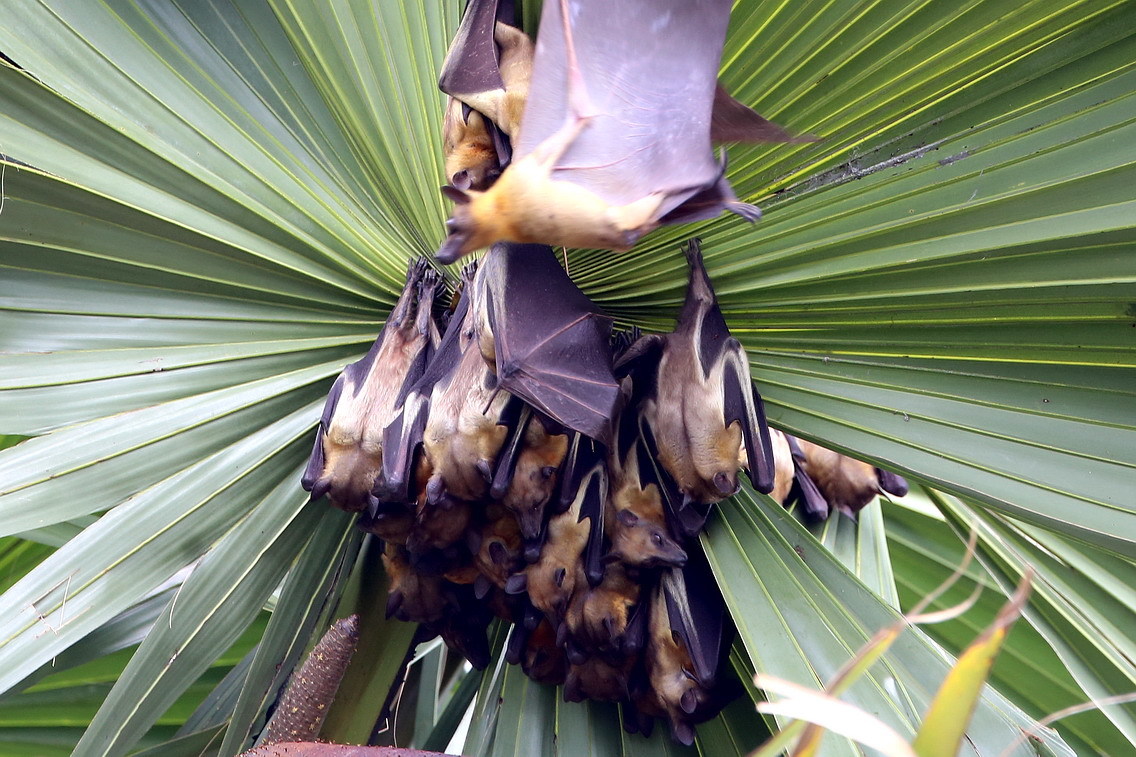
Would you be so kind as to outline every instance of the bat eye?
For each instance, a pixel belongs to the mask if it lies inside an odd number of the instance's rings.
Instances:
[[[651,537],[653,543],[657,546],[661,546],[663,542],[662,537],[659,533],[653,533]]]
[[[449,218],[445,223],[447,231],[451,234],[455,233],[459,230],[459,226],[454,218]]]
[[[541,469],[541,476],[546,480],[550,479],[556,472],[556,468],[553,466],[546,466]]]

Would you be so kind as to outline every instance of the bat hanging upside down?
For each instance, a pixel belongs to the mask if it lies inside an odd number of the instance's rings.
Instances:
[[[367,505],[369,493],[382,464],[382,434],[384,428],[396,414],[407,391],[421,377],[431,353],[438,344],[438,332],[431,314],[434,298],[441,281],[423,258],[410,265],[404,290],[372,347],[362,359],[347,366],[333,385],[325,404],[313,449],[301,482],[315,500],[327,493],[333,504],[347,511],[360,511]]]
[[[551,0],[545,1],[519,136],[514,133],[512,162],[484,193],[447,186],[442,191],[456,203],[438,259],[446,264],[499,240],[625,251],[657,226],[714,218],[725,208],[753,222],[761,216],[758,207],[739,202],[725,177],[724,159],[715,158],[712,146],[712,115],[718,106],[719,135],[731,139],[752,138],[771,141],[794,141],[790,135],[727,96],[716,83],[732,0]],[[506,92],[492,36],[472,32],[475,9],[484,24],[494,23],[493,2],[482,1],[468,13],[471,31],[457,39],[446,60],[447,73],[465,70],[466,79],[487,79],[487,84],[458,86],[444,74],[441,89],[471,105],[479,85]]]
[[[703,525],[709,506],[738,490],[737,469],[745,466],[756,490],[771,492],[774,482],[771,445],[762,402],[751,380],[747,355],[738,341],[730,335],[702,259],[700,243],[694,238],[685,249],[691,272],[686,298],[674,332],[663,335],[645,335],[635,342],[616,360],[616,375],[631,375],[636,385],[647,385],[641,407],[643,441],[651,453],[646,459],[659,461],[658,479],[663,489],[676,489],[682,499],[669,507],[679,533],[686,537],[694,536]],[[664,492],[664,501],[679,499]]]

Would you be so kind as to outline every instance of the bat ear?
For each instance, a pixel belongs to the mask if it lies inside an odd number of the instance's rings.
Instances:
[[[462,187],[450,185],[441,186],[441,190],[444,196],[459,205],[468,204],[471,200],[470,195]],[[466,179],[468,182],[468,175],[466,171],[462,171],[458,174],[466,174]]]
[[[628,509],[623,509],[618,511],[617,518],[623,525],[630,527],[634,526],[639,522],[639,518],[635,513]]]
[[[472,188],[473,182],[470,173],[467,169],[462,169],[454,174],[451,178],[451,185],[442,188],[443,193],[449,198],[457,202],[468,202],[468,197],[463,191]],[[466,199],[460,201],[445,190],[454,189],[461,191],[461,196]]]

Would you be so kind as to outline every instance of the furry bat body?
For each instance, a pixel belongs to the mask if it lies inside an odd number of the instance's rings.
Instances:
[[[509,408],[512,398],[507,392],[498,391],[478,351],[472,328],[474,316],[467,296],[462,298],[435,356],[419,381],[408,392],[401,412],[384,431],[384,445],[391,451],[383,463],[381,480],[375,489],[376,498],[392,500],[412,497],[408,484],[415,465],[425,465],[428,471],[425,505],[449,508],[457,499],[469,502],[481,500],[488,492],[498,454],[515,419]],[[468,295],[473,274],[471,266],[462,273]],[[419,445],[422,450],[421,464],[415,461]]]
[[[563,618],[577,585],[578,568],[586,553],[597,529],[602,529],[602,510],[607,488],[606,467],[601,459],[586,472],[574,489],[575,495],[568,509],[549,520],[546,539],[537,561],[509,579],[506,590],[511,593],[528,592],[531,603],[557,625]]]
[[[678,567],[686,563],[687,554],[672,537],[667,523],[661,484],[655,476],[655,466],[648,460],[640,461],[645,449],[637,434],[620,455],[613,455],[610,463],[611,491],[605,515],[605,532],[610,544],[607,560],[616,560],[633,569],[651,569],[663,567]]]
[[[724,162],[715,158],[711,142],[711,125],[720,59],[731,7],[730,0],[655,0],[649,3],[630,0],[550,0],[544,3],[529,95],[511,164],[484,194],[448,188],[446,194],[458,204],[448,225],[450,235],[437,254],[444,263],[500,240],[620,250],[630,249],[640,237],[659,226],[713,218],[726,208],[752,221],[760,217],[758,208],[738,201],[724,175]],[[500,75],[487,64],[486,78]]]
[[[741,458],[757,491],[771,492],[774,482],[772,450],[762,402],[751,380],[746,352],[728,330],[703,263],[698,240],[691,240],[686,250],[691,274],[686,296],[674,333],[644,336],[630,346],[615,362],[617,375],[632,374],[635,382],[648,384],[641,406],[645,442],[661,466],[662,480],[672,484],[682,497],[675,509],[676,525],[683,536],[692,536],[702,527],[709,505],[738,491],[737,471]]]
[[[903,477],[804,440],[794,440],[799,446],[801,457],[800,468],[813,480],[829,506],[853,516],[879,493],[884,492],[903,497],[908,491],[907,482]]]
[[[435,293],[441,281],[422,258],[411,264],[403,292],[374,344],[363,358],[345,368],[331,389],[321,417],[313,450],[300,483],[316,500],[327,493],[332,503],[346,511],[363,510],[383,458],[382,431],[397,411],[406,392],[422,374],[433,347],[437,347],[437,329],[431,314]]]

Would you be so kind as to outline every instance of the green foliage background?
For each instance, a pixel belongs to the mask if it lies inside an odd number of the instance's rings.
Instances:
[[[13,434],[0,462],[0,755],[239,752],[292,665],[332,616],[358,607],[371,614],[359,665],[326,733],[344,739],[367,736],[410,638],[409,626],[381,621],[382,579],[375,558],[343,514],[305,503],[297,482],[323,398],[336,373],[374,340],[410,257],[431,252],[442,236],[439,65],[461,13],[456,3],[257,0],[6,3],[0,47],[20,68],[0,64],[0,189],[0,433]],[[959,532],[979,529],[981,565],[972,578],[1003,592],[1029,563],[1038,570],[1037,589],[970,730],[972,753],[996,753],[1033,717],[1082,700],[1136,689],[1136,514],[1132,494],[1136,468],[1136,257],[1136,7],[1130,2],[872,0],[794,3],[740,0],[734,8],[721,79],[738,98],[794,130],[826,136],[821,143],[730,148],[730,178],[742,198],[762,204],[766,219],[752,227],[731,219],[657,233],[630,254],[574,252],[571,273],[588,294],[624,323],[668,329],[686,283],[678,241],[698,233],[730,326],[746,346],[773,425],[902,472],[919,485],[913,508],[888,505],[809,531],[765,497],[746,492],[721,506],[702,541],[739,629],[733,664],[818,686],[903,602],[931,588],[959,557]],[[414,743],[442,743],[464,694],[477,692],[466,754],[681,752],[659,733],[649,742],[622,733],[613,708],[571,704],[502,665],[441,694],[438,651],[415,664]],[[983,617],[910,633],[848,698],[908,734],[950,661]],[[1066,720],[1034,748],[1046,753],[1127,753],[1136,743],[1136,709],[1116,706]],[[767,729],[744,698],[698,732],[704,754],[744,754]],[[830,738],[825,754],[859,754],[855,746]]]

